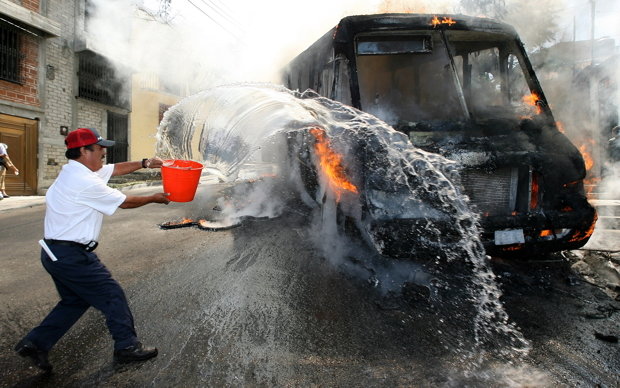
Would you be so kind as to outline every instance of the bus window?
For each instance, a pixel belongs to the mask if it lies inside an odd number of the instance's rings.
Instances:
[[[459,104],[449,57],[446,50],[436,48],[431,52],[390,55],[360,55],[356,56],[361,109],[375,115],[388,123],[392,125],[402,122],[441,119],[454,119],[462,118],[462,111]]]
[[[468,53],[468,62],[470,66],[470,84],[471,89],[468,93],[470,97],[469,101],[469,108],[475,114],[490,108],[505,105],[505,96],[503,95],[502,78],[500,73],[499,56],[499,50],[495,47]]]
[[[530,89],[525,78],[524,72],[516,55],[510,54],[507,60],[507,67],[509,91],[509,101],[512,106],[521,107],[524,103],[524,97],[531,95]]]
[[[522,99],[531,94],[522,69],[516,56],[512,54],[505,56],[503,61],[497,46],[487,49],[468,53],[468,62],[471,68],[470,81],[471,89],[468,93],[469,97],[468,104],[476,117],[485,117],[499,114],[503,111],[513,115],[516,111],[522,114],[526,113],[523,109],[529,109]],[[501,73],[501,69],[506,69],[507,76],[505,78]]]
[[[530,94],[528,84],[517,55],[510,54],[510,37],[493,34],[477,34],[474,40],[461,30],[446,33],[446,42],[437,34],[424,40],[399,42],[398,39],[405,40],[412,37],[401,35],[378,39],[364,37],[365,41],[358,40],[356,60],[361,109],[370,113],[393,125],[432,120],[452,120],[465,118],[460,98],[462,92],[468,115],[480,118],[511,116],[515,114],[527,114],[528,105],[522,100]],[[447,40],[454,63],[453,68],[445,45]]]
[[[402,35],[382,35],[380,36],[370,36],[362,37],[357,41],[356,52],[359,55],[396,54],[425,53],[431,53],[431,48],[430,37],[426,35],[414,35],[410,36]]]

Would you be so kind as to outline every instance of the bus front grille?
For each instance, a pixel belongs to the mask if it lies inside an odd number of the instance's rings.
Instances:
[[[483,215],[508,215],[514,212],[516,199],[518,178],[518,168],[507,168],[494,170],[489,172],[482,170],[468,169],[461,171],[461,179],[465,192],[468,196],[471,202],[473,209]]]

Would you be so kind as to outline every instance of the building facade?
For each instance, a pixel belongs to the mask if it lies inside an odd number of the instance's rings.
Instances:
[[[47,57],[57,56],[58,46],[62,39],[63,27],[60,21],[49,15],[54,13],[38,0],[18,1],[0,0],[0,141],[8,145],[9,155],[21,172],[20,176],[7,175],[7,191],[11,194],[35,194],[43,184],[43,179],[47,174],[43,159],[39,156],[45,154],[54,155],[53,143],[42,139],[50,138],[45,128],[45,123],[48,119],[44,113],[48,102],[45,91],[48,86],[48,79],[54,72],[46,70],[48,63]]]
[[[132,91],[132,70],[119,71],[120,66],[109,61],[94,48],[88,23],[89,15],[96,11],[95,5],[87,0],[0,0],[0,142],[8,144],[10,157],[22,173],[17,176],[7,173],[7,191],[12,195],[27,195],[44,194],[66,162],[64,139],[68,132],[80,127],[95,127],[102,135],[117,142],[108,152],[108,162],[117,162],[151,156],[155,153],[155,134],[163,111],[179,99],[170,94],[158,92],[158,82],[141,77],[136,91]],[[131,132],[131,116],[136,120],[136,132]],[[137,102],[138,110],[132,113],[132,98]]]

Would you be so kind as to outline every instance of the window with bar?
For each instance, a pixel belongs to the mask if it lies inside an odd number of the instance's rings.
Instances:
[[[92,52],[87,51],[79,54],[79,68],[78,73],[79,89],[78,96],[90,100],[98,102],[103,104],[120,107],[127,107],[128,103],[128,99],[123,96],[123,88],[122,81],[115,76],[114,70],[108,61],[103,57]]]
[[[108,110],[107,114],[108,118],[107,123],[107,138],[116,142],[114,146],[107,151],[107,163],[114,163],[123,162],[128,160],[128,115],[115,113]]]
[[[21,66],[24,56],[21,52],[21,33],[15,28],[8,23],[0,20],[0,79],[3,80],[15,83],[21,83]]]

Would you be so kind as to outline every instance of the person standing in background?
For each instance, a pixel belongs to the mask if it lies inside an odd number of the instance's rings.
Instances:
[[[7,198],[11,197],[6,193],[5,184],[6,172],[8,168],[12,169],[15,175],[19,175],[19,171],[13,164],[8,154],[8,145],[4,143],[0,143],[0,199]]]

